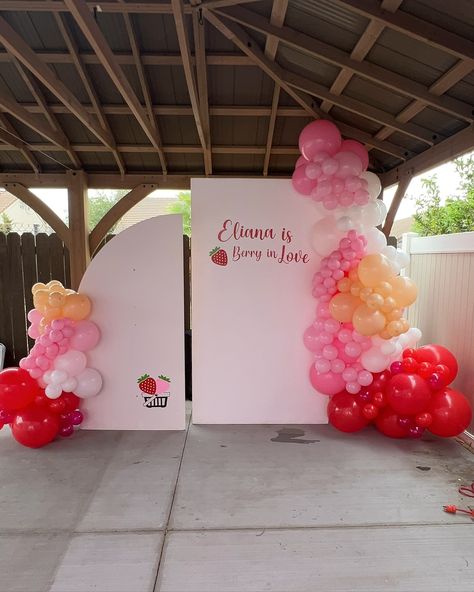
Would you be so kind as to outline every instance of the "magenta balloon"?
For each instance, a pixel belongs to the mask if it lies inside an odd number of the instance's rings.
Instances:
[[[359,176],[362,172],[362,164],[361,160],[357,155],[352,152],[344,151],[346,152],[338,152],[335,156],[334,154],[334,159],[338,161],[339,167],[337,172],[337,176],[342,178],[346,178],[352,176]]]
[[[340,149],[341,143],[341,136],[339,131],[335,124],[327,120],[318,120],[312,122],[305,127],[300,134],[299,139],[299,148],[305,158],[311,161],[315,155],[320,152],[325,152],[332,156]]]
[[[369,158],[368,153],[364,146],[360,142],[350,139],[346,140],[343,140],[341,146],[341,151],[353,152],[355,154],[360,158],[364,172],[367,168],[369,163]]]
[[[303,195],[309,195],[316,185],[318,180],[308,178],[305,172],[306,164],[295,169],[292,178],[292,184],[295,190],[299,193]]]
[[[330,371],[320,375],[316,370],[313,363],[310,370],[310,380],[314,389],[323,394],[328,395],[333,395],[345,389],[345,383],[341,375]]]
[[[297,160],[295,164],[295,169],[303,165],[305,165],[309,163],[311,161],[308,161],[302,154]]]

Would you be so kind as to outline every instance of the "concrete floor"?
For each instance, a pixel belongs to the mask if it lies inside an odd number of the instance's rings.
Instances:
[[[370,430],[353,436],[342,435],[325,426],[191,426],[187,433],[155,432],[83,432],[36,452],[19,447],[4,428],[0,433],[0,592],[343,592],[472,592],[474,588],[474,524],[465,516],[444,514],[442,505],[452,503],[466,507],[470,502],[457,493],[458,486],[474,480],[473,456],[456,443],[428,438],[423,441],[391,441]]]

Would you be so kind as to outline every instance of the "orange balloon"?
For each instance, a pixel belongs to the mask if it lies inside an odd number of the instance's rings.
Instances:
[[[45,284],[40,282],[34,284],[31,289],[33,295],[40,290],[47,290],[47,288]]]
[[[392,279],[394,275],[388,258],[381,254],[372,254],[364,257],[360,262],[358,268],[358,275],[360,280],[364,286],[374,288],[382,282]]]
[[[347,277],[345,277],[338,281],[337,286],[338,290],[341,292],[349,292],[351,287],[351,280]]]
[[[55,319],[60,318],[63,316],[61,307],[57,307],[47,306],[49,307],[44,307],[44,313],[43,311],[44,319],[45,319],[49,322]]]
[[[398,276],[391,281],[393,289],[391,296],[395,299],[398,308],[402,308],[410,305],[414,303],[417,297],[417,288],[414,282],[410,278],[403,276]]]
[[[49,301],[49,291],[46,289],[38,289],[34,294],[33,299],[33,301],[36,309],[43,306],[47,306]]]
[[[386,282],[384,281],[379,284],[375,287],[375,291],[381,295],[385,297],[390,296],[392,292],[392,286],[390,282]]]
[[[383,330],[386,324],[386,319],[383,313],[377,310],[372,310],[365,304],[360,304],[354,312],[352,320],[355,330],[359,332],[361,335],[370,336],[375,335]]]
[[[332,298],[329,304],[330,313],[333,318],[341,322],[351,322],[355,310],[360,304],[360,300],[351,294],[349,293],[339,293]]]
[[[366,299],[366,303],[369,308],[373,310],[376,310],[381,308],[381,307],[384,303],[384,299],[381,295],[377,293],[373,293]]]
[[[63,307],[63,317],[69,318],[73,320],[78,321],[82,320],[88,317],[91,311],[91,303],[89,298],[85,295],[76,293],[67,295],[65,299],[65,303]]]

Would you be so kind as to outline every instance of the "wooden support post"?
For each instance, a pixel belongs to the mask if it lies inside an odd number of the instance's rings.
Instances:
[[[74,171],[67,173],[69,177],[68,194],[70,241],[69,255],[70,253],[71,287],[77,290],[86,268],[90,261],[88,217],[88,208],[87,177],[83,171]]]
[[[399,182],[391,204],[385,220],[385,222],[382,230],[387,238],[389,237],[395,218],[397,212],[401,202],[405,195],[412,178],[412,175],[401,178]]]

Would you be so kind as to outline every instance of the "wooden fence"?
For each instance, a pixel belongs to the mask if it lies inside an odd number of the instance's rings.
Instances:
[[[0,340],[6,347],[5,367],[18,365],[20,359],[26,355],[33,343],[27,336],[27,314],[34,306],[30,287],[37,282],[46,283],[53,279],[61,281],[65,287],[70,287],[69,251],[56,234],[36,234],[26,233],[20,234],[14,233],[0,234]],[[185,329],[190,330],[190,252],[188,236],[183,236],[184,271]],[[103,244],[112,239],[114,235],[108,235]]]

